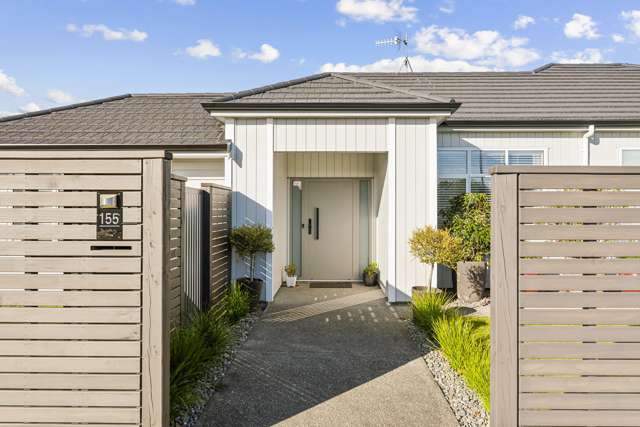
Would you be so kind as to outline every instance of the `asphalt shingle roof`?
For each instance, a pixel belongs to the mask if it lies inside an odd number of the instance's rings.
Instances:
[[[17,116],[0,118],[0,144],[42,144],[132,146],[162,145],[171,146],[197,146],[217,144],[224,144],[224,127],[221,122],[211,117],[201,104],[224,95],[219,93],[203,93],[201,94],[154,94],[126,95]]]

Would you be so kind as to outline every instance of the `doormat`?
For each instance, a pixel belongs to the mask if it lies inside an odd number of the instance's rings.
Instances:
[[[352,288],[352,284],[347,282],[311,282],[309,286],[311,288]]]

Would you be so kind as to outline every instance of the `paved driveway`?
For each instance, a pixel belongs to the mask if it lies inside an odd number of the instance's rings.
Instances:
[[[281,289],[276,298],[251,332],[248,339],[239,351],[220,388],[209,403],[200,421],[200,426],[419,426],[453,427],[458,425],[451,410],[407,332],[405,321],[407,307],[388,305],[379,289],[356,285],[349,289],[310,289],[307,284],[294,289]]]

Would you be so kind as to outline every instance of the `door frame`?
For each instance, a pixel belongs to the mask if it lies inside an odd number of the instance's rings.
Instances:
[[[374,201],[376,200],[375,187],[375,177],[287,177],[287,205],[286,209],[287,225],[287,260],[286,264],[290,264],[292,261],[293,250],[292,245],[292,232],[291,228],[292,214],[292,187],[294,181],[325,180],[364,181],[369,182],[369,192],[368,196],[369,208],[369,229],[368,254],[369,262],[375,260],[376,236],[375,210]],[[301,278],[300,280],[307,282],[321,281],[322,282],[358,282],[361,280],[308,280]],[[300,278],[302,273],[302,247],[300,247],[300,265],[296,265],[298,278]]]

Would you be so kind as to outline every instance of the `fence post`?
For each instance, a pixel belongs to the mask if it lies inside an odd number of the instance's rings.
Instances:
[[[518,229],[518,174],[503,174],[494,172],[492,187],[491,240],[491,380],[491,427],[513,427],[518,425],[518,254],[519,244]]]
[[[167,301],[164,285],[168,280],[167,276],[168,268],[168,223],[170,180],[170,162],[162,159],[143,159],[143,198],[142,202],[143,224],[142,309],[142,425],[146,427],[162,427],[168,425],[169,399],[169,349]]]

